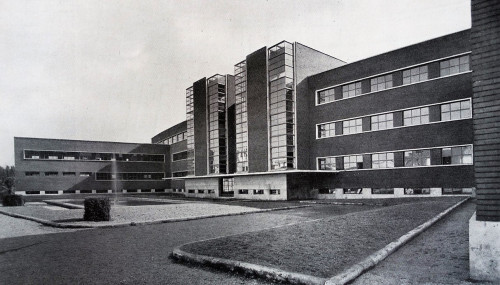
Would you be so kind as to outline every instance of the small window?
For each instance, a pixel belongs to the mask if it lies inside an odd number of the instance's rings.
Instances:
[[[456,120],[468,118],[471,118],[471,109],[470,102],[469,100],[465,100],[463,101],[451,103],[441,105],[441,120],[444,121]]]
[[[422,108],[418,108],[410,110],[407,110],[403,112],[404,122],[404,126],[409,126],[425,124],[429,123],[429,109],[428,107],[424,107]]]
[[[28,171],[29,172],[25,172],[25,176],[40,176],[40,172]]]
[[[469,59],[469,55],[465,55],[465,56],[458,57],[447,60],[441,61],[440,64],[440,75],[443,76],[451,75],[459,73],[468,71],[470,70]]]
[[[370,80],[371,86],[371,92],[379,91],[393,87],[393,78],[392,74],[388,74],[388,75],[381,76],[379,77],[373,78]]]
[[[205,190],[201,189],[200,190],[199,188],[198,193],[201,194],[205,193]]]
[[[464,146],[445,148],[442,149],[442,164],[444,165],[457,164],[472,164],[473,159],[472,158],[472,147],[473,146],[469,145],[468,146]]]
[[[280,189],[270,189],[270,195],[280,195]]]
[[[195,190],[193,189],[188,189],[188,193],[195,193]]]
[[[76,176],[76,173],[74,172],[63,172],[63,176]]]
[[[427,80],[428,78],[428,69],[427,65],[423,66],[413,68],[406,70],[403,71],[403,83],[404,85],[418,82]]]
[[[57,176],[58,174],[58,172],[45,172],[45,176]]]
[[[375,153],[377,154],[372,154],[372,168],[377,169],[389,168],[393,168],[394,166],[394,153]]]
[[[442,194],[445,195],[453,195],[468,194],[472,194],[473,190],[472,188],[443,188],[442,190]]]
[[[326,187],[324,188],[319,188],[318,191],[319,194],[335,194],[336,192],[336,190],[331,188],[326,188]]]
[[[253,192],[254,195],[260,195],[264,194],[264,190],[262,189],[254,189]]]
[[[327,124],[323,124],[317,125],[317,134],[318,138],[332,137],[335,136],[335,123],[325,123]]]
[[[362,194],[362,188],[343,188],[343,193],[346,194]]]
[[[362,120],[360,117],[359,119],[355,119],[343,121],[343,133],[344,135],[360,133],[362,132]]]
[[[372,194],[376,195],[381,194],[394,194],[394,188],[372,188],[371,190]]]
[[[371,130],[382,130],[389,129],[393,128],[393,116],[392,112],[387,114],[383,114],[374,116],[371,116]]]
[[[334,101],[334,99],[335,93],[333,88],[325,90],[321,91],[318,91],[317,100],[319,105],[320,104],[326,103]]]
[[[215,192],[215,190],[213,189],[208,189],[207,192],[209,194],[214,194]]]
[[[404,163],[405,167],[424,166],[429,166],[430,164],[430,150],[414,150],[412,151],[405,151],[404,154]]]
[[[404,194],[407,195],[426,195],[430,194],[430,188],[404,188]]]
[[[360,95],[362,92],[361,86],[361,82],[356,82],[354,83],[342,86],[342,90],[343,98],[349,98]]]
[[[239,189],[238,192],[238,194],[248,194],[248,189]]]
[[[345,170],[354,169],[363,169],[363,159],[362,155],[350,155],[352,156],[347,156],[343,157],[344,164],[344,168]]]
[[[318,166],[319,170],[336,170],[336,158],[334,157],[327,157],[325,158],[318,158]]]

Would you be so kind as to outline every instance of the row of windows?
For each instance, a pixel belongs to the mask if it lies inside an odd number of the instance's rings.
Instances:
[[[160,180],[164,178],[164,173],[113,173],[97,172],[96,175],[96,180]]]
[[[317,190],[319,194],[335,194],[338,190],[342,191],[342,194],[363,194],[363,188],[343,188],[339,189],[325,188],[321,188]],[[473,188],[441,188],[441,194],[444,195],[470,194],[473,192]],[[431,188],[403,188],[404,195],[431,195]],[[370,193],[374,195],[392,195],[396,192],[394,188],[370,188]]]
[[[37,171],[26,171],[25,174],[25,176],[41,176],[42,174],[45,176],[58,176],[60,172],[54,171],[41,172]],[[79,172],[78,175],[82,177],[88,177],[94,174],[92,173],[94,172]],[[77,176],[77,172],[62,172],[62,176]]]
[[[471,107],[470,100],[462,100],[462,101],[443,104],[439,105],[440,109],[440,121],[447,121],[471,118]],[[426,106],[402,111],[402,126],[415,126],[430,123],[430,107]],[[373,131],[391,129],[395,127],[394,122],[395,113],[400,111],[396,111],[396,112],[370,116],[364,118],[369,118],[370,122],[370,129],[365,131]],[[354,134],[363,132],[363,128],[362,124],[363,118],[358,118],[354,119],[350,119],[338,122],[342,124],[342,135]],[[336,122],[328,122],[330,123],[318,124],[317,127],[317,138],[324,138],[336,136],[335,126]]]
[[[239,189],[237,194],[244,195],[252,193],[254,195],[261,195],[265,194],[266,189],[252,189],[251,191],[248,189]],[[269,194],[272,195],[280,195],[280,189],[269,189]]]
[[[355,97],[365,93],[367,93],[379,91],[394,87],[393,78],[393,73],[388,74],[376,77],[370,79],[370,89],[363,92],[361,81],[351,83],[341,86],[342,99]],[[442,77],[465,72],[470,70],[469,55],[465,55],[449,59],[440,61],[440,76]],[[428,80],[428,65],[423,65],[416,67],[407,69],[402,71],[403,80],[402,84],[405,85]],[[322,104],[335,101],[335,88],[328,88],[330,89],[322,90],[317,92],[317,104]]]
[[[318,170],[339,170],[362,169],[379,169],[399,167],[415,167],[435,165],[467,165],[473,163],[472,150],[472,145],[468,145],[464,146],[458,146],[432,149],[436,151],[440,151],[440,161],[433,164],[431,164],[431,149],[416,150],[412,150],[397,152],[392,152],[376,153],[365,155],[370,157],[371,167],[368,161],[365,162],[364,155],[351,155],[336,157],[325,157],[317,159],[318,166]],[[403,163],[397,167],[395,163],[395,153],[403,153]],[[343,165],[337,165],[337,163],[341,163]]]
[[[188,189],[188,193],[194,194],[192,193],[206,194],[204,193],[211,194],[215,194],[215,190],[213,189],[197,189],[199,190],[193,189]]]
[[[174,143],[180,142],[187,139],[187,132],[181,132],[181,133],[171,136],[164,140],[158,142],[157,144],[163,144],[170,145]]]
[[[119,153],[109,153],[87,152],[59,151],[28,150],[24,150],[24,159],[43,160],[79,160],[102,161],[122,161],[145,162],[164,162],[164,155],[158,154],[147,154],[129,153],[125,154]]]

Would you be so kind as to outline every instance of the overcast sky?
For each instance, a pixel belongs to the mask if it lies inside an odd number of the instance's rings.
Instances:
[[[246,55],[264,46],[270,46],[282,40],[297,41],[348,62],[354,61],[411,44],[470,28],[470,0],[329,0],[277,1],[273,0],[225,1],[180,0],[176,1],[100,1],[78,0],[42,1],[0,0],[0,165],[14,165],[13,136],[149,143],[152,136],[173,125],[185,120],[185,89],[198,79],[218,73],[233,73],[235,64],[244,59]]]

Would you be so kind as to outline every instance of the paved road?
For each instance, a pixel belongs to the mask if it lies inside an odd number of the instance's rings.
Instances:
[[[332,214],[371,209],[371,207],[345,207],[318,206],[308,208],[207,219],[184,222],[110,229],[96,229],[52,234],[24,236],[0,240],[0,280],[6,284],[268,284],[264,281],[251,279],[243,277],[175,263],[168,257],[174,247],[188,242],[251,231],[324,217]]]
[[[468,222],[475,210],[475,203],[468,202],[449,215],[387,258],[374,268],[358,278],[353,284],[360,285],[373,285],[382,284],[386,285],[425,284],[485,284],[477,282],[472,283],[468,281],[469,273]]]

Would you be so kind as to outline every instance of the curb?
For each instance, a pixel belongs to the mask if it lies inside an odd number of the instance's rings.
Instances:
[[[470,199],[470,196],[438,214],[438,215],[405,234],[395,241],[389,244],[380,250],[370,255],[370,256],[339,274],[328,279],[325,283],[325,285],[337,285],[346,284],[354,280],[362,274],[378,264],[398,249],[404,245],[440,220],[445,216],[458,207]]]
[[[303,201],[299,201],[299,203],[310,204],[318,204],[337,205],[359,205],[378,206],[384,206],[384,204],[380,203],[374,203],[356,202],[340,202],[314,201],[309,201],[301,200]]]
[[[44,225],[53,227],[58,228],[93,228],[90,226],[81,225],[67,224],[62,224],[54,222],[47,220],[37,218],[23,215],[19,214],[11,213],[0,210],[0,214],[2,214],[13,217],[18,218],[24,219],[32,221],[37,222]]]
[[[51,200],[43,200],[43,202],[49,205],[52,205],[61,207],[69,209],[84,209],[84,206],[72,204],[64,202],[60,202]]]
[[[127,222],[115,224],[107,225],[91,225],[69,224],[63,224],[24,215],[6,212],[0,209],[0,214],[4,214],[8,216],[34,221],[42,224],[48,226],[59,228],[111,228],[131,226],[142,225],[147,225],[187,221],[196,220],[219,217],[232,216],[251,214],[258,213],[269,212],[274,211],[287,210],[299,208],[312,207],[309,205],[305,205],[301,206],[292,206],[277,208],[265,209],[261,209],[257,211],[214,215],[198,217],[178,218],[161,220],[140,222]]]
[[[203,255],[199,255],[186,252],[180,249],[181,246],[175,248],[172,253],[172,257],[176,260],[201,264],[208,264],[213,267],[226,269],[232,272],[237,272],[242,273],[248,276],[258,276],[277,282],[293,284],[308,284],[321,285],[325,283],[326,279],[299,273],[287,271],[265,266],[232,260],[228,259],[218,258]]]
[[[294,272],[290,272],[275,268],[233,260],[213,257],[185,252],[181,248],[189,243],[181,245],[175,248],[172,253],[172,257],[177,260],[189,262],[202,265],[207,265],[216,268],[222,268],[232,272],[239,272],[264,278],[272,281],[283,282],[294,284],[309,284],[334,285],[347,284],[365,272],[379,263],[391,254],[415,237],[433,225],[452,211],[470,199],[470,196],[448,208],[423,224],[415,228],[389,244],[380,250],[372,254],[364,260],[335,276],[328,278],[322,278]]]

